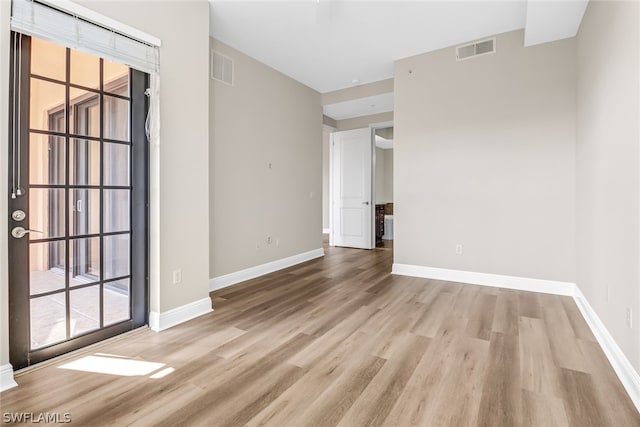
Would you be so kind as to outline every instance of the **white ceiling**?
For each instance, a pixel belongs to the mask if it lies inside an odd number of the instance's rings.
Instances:
[[[526,30],[524,45],[529,46],[572,37],[576,35],[587,7],[588,0],[557,1],[529,0],[527,8]]]
[[[575,17],[567,19],[566,14],[576,13],[574,8],[544,8],[532,22],[527,22],[527,1],[508,0],[496,1],[347,1],[343,0],[253,1],[223,1],[211,0],[211,35],[219,40],[322,93],[393,77],[394,61],[403,58],[501,33],[523,28],[527,25],[535,26],[535,39],[547,41],[567,32],[557,30],[566,21],[577,30]],[[545,12],[557,24],[546,30]],[[569,0],[569,2],[586,4],[586,0]],[[550,0],[551,3],[567,3],[559,0]],[[541,0],[528,0],[537,3]]]

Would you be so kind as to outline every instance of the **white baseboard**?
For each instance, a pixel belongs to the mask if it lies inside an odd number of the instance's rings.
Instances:
[[[617,375],[637,409],[640,411],[640,377],[631,364],[607,329],[591,306],[581,290],[576,285],[573,297],[580,311]]]
[[[207,297],[202,299],[161,313],[151,311],[149,314],[149,328],[157,332],[167,329],[179,324],[213,311],[210,298]]]
[[[292,256],[267,263],[217,277],[210,279],[209,286],[210,291],[216,290],[257,277],[307,261],[324,256],[324,248],[319,248],[314,250]]]
[[[323,228],[323,229],[322,233],[325,234],[330,234],[331,231],[330,228]]]
[[[483,273],[420,266],[394,263],[392,269],[392,274],[394,274],[464,283],[512,289],[569,296],[574,296],[575,283],[538,279]]]
[[[4,391],[17,386],[17,384],[14,379],[14,375],[13,368],[11,364],[7,364],[0,366],[0,392]]]

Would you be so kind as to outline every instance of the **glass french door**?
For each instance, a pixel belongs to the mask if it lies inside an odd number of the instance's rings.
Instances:
[[[147,322],[147,224],[148,152],[144,129],[146,106],[146,75],[129,67],[43,40],[14,33],[12,37],[12,76],[11,99],[13,122],[9,155],[11,174],[9,236],[10,277],[10,356],[14,368],[21,368],[143,325]]]

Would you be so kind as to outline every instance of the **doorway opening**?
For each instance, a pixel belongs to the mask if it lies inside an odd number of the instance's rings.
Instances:
[[[12,365],[18,369],[90,344],[143,325],[147,323],[148,263],[148,146],[144,130],[147,102],[144,95],[149,75],[124,65],[48,41],[14,32],[12,36],[11,116],[13,120],[9,158],[11,179],[9,261],[10,356]]]
[[[393,154],[387,155],[393,144],[393,122],[370,124],[369,127],[331,133],[329,152],[329,212],[330,218],[329,245],[367,249],[390,246],[393,235]],[[387,225],[387,234],[384,233],[386,219]]]
[[[376,248],[387,248],[392,247],[393,237],[393,130],[393,126],[377,128],[374,131],[375,147],[375,193],[375,224]]]

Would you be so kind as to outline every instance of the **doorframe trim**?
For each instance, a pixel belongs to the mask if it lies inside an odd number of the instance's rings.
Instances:
[[[13,380],[13,370],[6,374],[6,366],[11,366],[9,362],[9,331],[8,326],[9,314],[8,291],[8,240],[9,232],[8,221],[2,220],[0,224],[0,363],[7,362],[0,366],[0,387],[4,388],[5,384],[10,385]],[[9,99],[10,80],[9,76],[10,66],[10,30],[9,17],[11,13],[11,2],[0,2],[0,59],[0,99],[5,100]],[[0,105],[0,151],[8,154],[9,146],[9,133],[10,125],[9,102],[2,101]],[[8,205],[9,193],[9,180],[8,173],[9,161],[0,161],[0,211],[4,215],[9,213]]]

